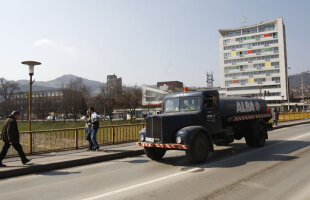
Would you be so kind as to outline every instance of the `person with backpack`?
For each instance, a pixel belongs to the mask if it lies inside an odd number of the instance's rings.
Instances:
[[[10,147],[12,145],[18,153],[21,159],[21,162],[24,164],[28,163],[31,159],[28,159],[25,154],[20,143],[19,138],[19,132],[17,124],[17,121],[20,117],[20,113],[17,111],[13,111],[9,117],[7,119],[4,124],[2,132],[2,139],[4,143],[2,150],[0,154],[0,167],[4,167],[7,166],[2,163],[2,162],[5,157],[7,154],[8,150]]]

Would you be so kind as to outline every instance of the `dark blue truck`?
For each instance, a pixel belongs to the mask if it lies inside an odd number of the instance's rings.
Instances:
[[[163,114],[151,116],[146,119],[146,128],[139,131],[139,137],[138,146],[143,146],[146,154],[150,158],[154,160],[159,160],[164,156],[167,150],[183,150],[193,163],[200,163],[205,162],[210,151],[214,151],[214,145],[227,145],[231,143],[235,140],[239,140],[244,137],[249,147],[259,147],[264,146],[266,138],[268,140],[267,127],[268,122],[271,118],[271,114],[267,112],[267,106],[265,100],[259,99],[241,98],[237,99],[225,98],[219,98],[219,94],[217,90],[209,89],[210,90],[182,92],[166,95],[163,104]]]

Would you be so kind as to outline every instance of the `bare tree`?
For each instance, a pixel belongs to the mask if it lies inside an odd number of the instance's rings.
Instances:
[[[19,89],[19,87],[17,83],[12,82],[5,80],[7,79],[1,78],[0,79],[0,95],[4,98],[5,102],[6,100],[10,100],[15,91]]]
[[[119,98],[117,102],[119,108],[128,109],[132,120],[135,113],[135,111],[138,107],[142,106],[142,92],[141,88],[140,88],[136,86],[132,87],[127,87],[123,88],[123,90],[122,94]]]
[[[89,105],[96,108],[96,111],[105,115],[106,116],[110,116],[110,119],[112,119],[113,111],[117,103],[115,97],[116,96],[111,96],[107,91],[107,90],[106,86],[102,86],[100,89],[100,92],[94,97],[89,98]]]
[[[5,113],[7,116],[11,110],[16,109],[16,105],[13,100],[12,102],[11,100],[13,95],[15,91],[17,91],[19,88],[18,84],[13,82],[7,81],[6,79],[2,78],[0,78],[0,96],[1,96],[3,101],[1,104],[0,108],[1,108],[0,112]]]
[[[54,111],[51,109],[53,109],[52,105],[52,101],[47,95],[43,94],[44,95],[40,95],[40,96],[33,99],[33,109],[35,114],[36,112],[37,120],[42,119],[44,123],[45,118],[48,114],[49,112]]]
[[[85,99],[89,96],[89,93],[87,88],[83,83],[81,78],[77,78],[79,79],[71,80],[70,83],[64,88],[63,89],[63,111],[68,118],[68,114],[73,114],[74,116],[75,121],[76,121],[77,115],[82,114],[86,112],[87,106]]]

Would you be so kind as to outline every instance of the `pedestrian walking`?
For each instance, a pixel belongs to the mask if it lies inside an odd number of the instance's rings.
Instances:
[[[7,166],[2,163],[2,162],[6,155],[8,150],[10,147],[12,145],[18,153],[21,159],[21,162],[24,164],[28,163],[31,159],[28,159],[25,154],[20,144],[19,137],[19,132],[17,124],[17,121],[20,117],[20,113],[17,111],[13,111],[9,117],[7,119],[3,127],[2,134],[2,139],[4,143],[2,150],[0,154],[0,167],[4,167]]]
[[[92,151],[93,149],[93,143],[91,137],[91,130],[92,126],[91,125],[91,115],[89,110],[87,110],[87,113],[85,117],[85,125],[86,141],[87,139],[89,143],[89,147],[88,151]]]
[[[276,125],[277,127],[279,117],[279,113],[277,109],[278,108],[273,108],[272,113],[273,126],[274,125]]]
[[[93,145],[93,149],[99,151],[99,146],[97,142],[96,137],[99,127],[99,117],[97,113],[95,111],[93,107],[91,107],[90,106],[89,111],[91,115],[91,121],[90,126],[91,124],[91,138]]]

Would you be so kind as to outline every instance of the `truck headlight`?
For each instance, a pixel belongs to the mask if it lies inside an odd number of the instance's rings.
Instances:
[[[139,140],[142,142],[145,140],[144,134],[143,136],[141,133]]]
[[[179,135],[176,139],[176,143],[179,144],[182,142],[182,139]]]

